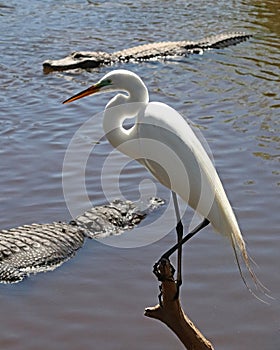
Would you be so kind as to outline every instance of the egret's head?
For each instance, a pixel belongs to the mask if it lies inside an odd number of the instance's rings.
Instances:
[[[104,77],[95,84],[85,90],[84,90],[64,101],[63,104],[69,103],[84,97],[97,93],[107,92],[119,90],[126,90],[130,88],[132,79],[134,83],[138,80],[141,81],[137,75],[132,72],[125,70],[114,70],[105,75]]]

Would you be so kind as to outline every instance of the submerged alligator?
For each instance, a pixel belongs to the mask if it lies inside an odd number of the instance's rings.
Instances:
[[[111,65],[120,62],[129,62],[134,61],[138,62],[155,59],[165,59],[178,56],[187,56],[191,54],[201,54],[206,50],[215,49],[219,49],[240,43],[249,39],[252,35],[242,32],[231,32],[210,36],[197,41],[187,41],[165,42],[153,43],[134,47],[111,53],[101,51],[91,52],[74,52],[65,58],[58,60],[48,60],[43,63],[43,67],[44,73],[49,73],[55,71],[64,71],[78,68],[87,69],[94,68],[105,65]]]
[[[87,238],[102,238],[111,235],[119,234],[136,226],[144,219],[147,214],[163,205],[164,202],[158,198],[152,198],[144,210],[130,201],[123,201],[117,200],[108,205],[94,207],[84,213],[68,223],[64,222],[56,222],[48,224],[36,224],[26,225],[6,230],[0,230],[0,283],[13,283],[20,282],[31,274],[35,274],[39,272],[45,272],[53,270],[75,255],[75,252],[82,247]]]

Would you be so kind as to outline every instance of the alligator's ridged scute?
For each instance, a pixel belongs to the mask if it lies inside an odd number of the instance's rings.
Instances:
[[[151,211],[157,208],[163,204],[163,200],[156,198],[151,198],[144,208],[130,201],[123,201],[117,200],[107,205],[94,207],[84,213],[69,223],[61,222],[56,222],[49,224],[38,224],[26,225],[6,230],[0,230],[0,283],[13,283],[21,281],[30,274],[49,271],[54,269],[72,257],[78,249],[82,247],[86,237],[95,238],[100,238],[114,234],[118,234],[135,226]]]
[[[233,32],[231,33],[227,33],[215,35],[207,37],[196,43],[190,47],[188,43],[186,45],[186,49],[191,49],[195,47],[201,48],[204,49],[219,49],[230,46],[235,45],[236,45],[249,39],[252,35],[247,33],[241,32]]]
[[[138,210],[133,202],[127,201],[115,200],[110,204],[102,206],[94,207],[86,212],[82,215],[77,217],[75,221],[79,227],[83,228],[86,235],[91,238],[103,238],[110,235],[116,235],[135,226],[146,216],[146,212],[142,210]],[[148,207],[150,209],[150,203]]]
[[[83,244],[84,240],[84,235],[82,230],[76,225],[58,222],[56,223],[42,225],[38,224],[26,225],[8,230],[4,230],[0,231],[0,282],[9,283],[19,282],[30,273],[34,273],[51,270],[55,268],[71,257]]]
[[[48,60],[43,63],[43,69],[45,73],[49,73],[53,71],[61,71],[79,68],[87,69],[105,65],[110,65],[118,62],[141,61],[153,59],[162,59],[173,56],[185,56],[196,53],[201,53],[206,50],[213,49],[220,49],[228,46],[235,45],[249,39],[252,35],[242,32],[233,32],[229,33],[224,33],[207,37],[197,41],[187,41],[163,42],[147,44],[134,47],[111,53],[107,53],[102,51],[92,52],[75,52],[68,56],[60,60]]]

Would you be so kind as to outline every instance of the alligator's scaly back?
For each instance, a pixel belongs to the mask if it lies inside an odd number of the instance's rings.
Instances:
[[[196,47],[200,47],[203,49],[221,49],[230,46],[236,45],[249,39],[253,35],[242,32],[233,32],[231,33],[227,33],[209,36],[196,43]]]
[[[94,68],[105,65],[110,65],[121,62],[142,61],[153,59],[166,59],[166,57],[187,56],[191,54],[202,53],[206,50],[215,49],[219,49],[240,43],[249,39],[252,35],[242,32],[232,32],[230,33],[224,33],[207,37],[197,41],[176,41],[152,43],[138,46],[111,53],[98,51],[92,52],[74,52],[70,55],[60,60],[48,60],[43,63],[43,68],[45,73],[49,73],[53,71],[61,71],[78,68],[88,69],[89,68]]]
[[[69,223],[63,222],[57,222],[46,224],[36,224],[26,225],[6,230],[0,230],[0,283],[14,283],[19,282],[29,275],[53,270],[74,256],[76,251],[82,247],[86,238],[100,238],[111,235],[118,234],[126,230],[131,229],[137,225],[145,218],[146,214],[162,205],[163,201],[157,198],[152,198],[145,206],[147,210],[140,210],[135,203],[128,201],[122,201],[118,200],[114,201],[110,204],[94,207],[84,213]]]

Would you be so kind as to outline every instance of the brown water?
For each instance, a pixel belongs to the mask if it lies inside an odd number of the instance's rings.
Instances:
[[[86,72],[81,71],[46,75],[42,74],[42,62],[46,59],[62,57],[75,50],[117,50],[134,45],[153,41],[195,39],[222,31],[245,30],[256,34],[249,42],[222,50],[165,63],[149,62],[124,66],[140,75],[148,86],[152,100],[163,101],[178,110],[201,130],[211,149],[218,170],[234,208],[251,254],[257,262],[256,272],[275,298],[269,306],[258,301],[245,289],[238,272],[229,243],[208,228],[185,247],[184,282],[181,297],[184,308],[218,350],[280,350],[279,209],[279,117],[280,97],[279,93],[280,1],[219,1],[209,2],[198,0],[193,4],[182,1],[52,1],[12,1],[0,4],[1,49],[0,144],[1,211],[0,228],[7,228],[26,223],[71,219],[62,191],[62,170],[64,155],[74,133],[92,116],[102,111],[110,96],[99,95],[69,106],[61,106],[61,101],[94,82],[114,67],[108,67]],[[0,348],[9,350],[66,349],[182,349],[181,344],[163,324],[143,317],[144,308],[157,303],[157,284],[151,272],[152,265],[160,255],[175,240],[173,231],[163,239],[139,248],[124,249],[111,246],[112,242],[88,241],[73,259],[54,272],[34,276],[21,284],[0,286],[1,319],[0,324]],[[87,164],[86,179],[87,192],[94,205],[104,203],[109,194],[135,200],[150,195],[152,185],[146,180],[139,189],[140,180],[152,178],[139,166],[115,152],[110,155],[111,173],[104,165],[111,149],[105,139],[94,151]],[[78,175],[71,192],[77,212],[86,209],[81,191],[80,180]],[[101,121],[98,115],[92,131],[82,137],[89,144],[93,144],[101,133]],[[158,184],[152,189],[169,203],[171,194]],[[165,225],[174,219],[171,214],[164,216],[165,221],[152,227],[160,235]],[[188,210],[184,220],[186,228],[193,215]],[[131,236],[127,235],[115,237],[115,245]],[[161,216],[155,212],[149,222]],[[102,190],[100,177],[108,188]],[[122,169],[119,181],[114,175]],[[80,172],[75,167],[69,172]]]

